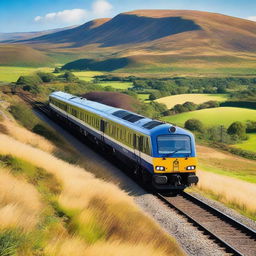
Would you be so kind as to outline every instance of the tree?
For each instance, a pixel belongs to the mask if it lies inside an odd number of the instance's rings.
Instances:
[[[190,130],[191,131],[196,131],[203,132],[204,128],[202,122],[200,120],[194,119],[190,119],[186,121],[184,125],[186,129]]]
[[[245,124],[244,126],[241,122],[237,121],[233,123],[229,126],[227,131],[229,135],[236,136],[241,139],[247,138],[246,137],[246,129]]]
[[[72,72],[68,71],[66,72],[65,72],[63,76],[66,80],[68,82],[73,82],[79,80],[77,78]]]
[[[61,68],[57,67],[56,66],[53,72],[54,73],[60,73],[61,72]]]

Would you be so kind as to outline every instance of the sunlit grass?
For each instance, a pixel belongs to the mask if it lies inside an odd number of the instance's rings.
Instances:
[[[196,104],[200,104],[209,101],[216,101],[221,102],[226,100],[227,99],[227,95],[225,94],[179,94],[181,95],[176,95],[164,97],[157,99],[156,102],[165,104],[169,110],[170,109],[172,108],[177,104],[182,104],[186,102],[192,102]]]
[[[159,227],[153,222],[142,214],[135,205],[132,199],[114,185],[97,179],[91,174],[80,168],[67,163],[47,153],[12,139],[5,135],[0,135],[0,154],[7,154],[16,157],[30,163],[38,168],[42,168],[57,178],[62,183],[62,188],[57,200],[57,206],[54,207],[59,216],[63,216],[65,220],[68,233],[63,236],[54,236],[47,247],[52,255],[67,255],[59,253],[63,246],[63,251],[72,251],[72,255],[88,255],[86,252],[98,251],[100,256],[104,251],[96,248],[96,243],[101,242],[103,246],[111,241],[118,240],[121,247],[127,245],[127,255],[133,255],[133,252],[137,252],[137,247],[144,248],[145,251],[152,252],[151,255],[180,255],[182,254],[175,242],[165,234],[161,232]],[[117,255],[117,251],[115,246],[108,248],[109,252],[113,251],[112,255]],[[86,249],[85,254],[78,253],[77,248],[86,248]],[[132,224],[138,222],[141,224],[134,229]],[[147,246],[150,242],[151,248]]]
[[[248,134],[248,140],[244,141],[241,143],[234,145],[234,147],[240,148],[244,150],[253,151],[251,152],[256,152],[256,134]]]
[[[0,66],[0,81],[9,82],[16,82],[18,78],[22,75],[26,75],[30,74],[34,72],[42,71],[47,72],[52,72],[53,70],[53,68],[45,67],[38,68],[28,67],[18,67],[4,66]]]
[[[81,80],[89,82],[93,80],[95,76],[99,76],[104,74],[104,73],[97,71],[81,71],[79,72],[72,72],[73,74]]]
[[[194,188],[197,191],[204,193],[209,196],[219,201],[240,212],[244,215],[256,220],[256,188],[255,184],[250,183],[231,177],[205,171],[198,171],[199,180],[199,184]]]
[[[168,122],[182,126],[184,126],[184,123],[189,119],[197,119],[201,121],[204,125],[209,126],[223,125],[227,127],[232,123],[236,121],[239,121],[244,123],[248,120],[252,120],[256,119],[256,110],[242,108],[230,107],[218,107],[220,108],[205,109],[188,112],[175,115],[171,116],[163,117],[163,120]]]
[[[127,90],[127,89],[132,87],[134,85],[130,82],[126,82],[116,81],[113,81],[109,82],[100,82],[99,85],[103,86],[101,87],[105,87],[109,86],[115,89],[120,89]]]

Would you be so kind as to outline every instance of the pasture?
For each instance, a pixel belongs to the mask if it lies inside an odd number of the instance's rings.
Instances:
[[[217,101],[222,102],[226,100],[227,99],[227,95],[225,94],[179,94],[181,95],[176,95],[164,97],[157,99],[156,102],[165,104],[169,110],[170,109],[172,108],[177,104],[182,104],[186,102],[192,102],[196,104],[200,104],[209,101]]]
[[[115,89],[118,89],[127,90],[127,89],[132,87],[134,85],[130,82],[114,81],[110,81],[106,82],[103,82],[97,83],[103,87],[105,87],[109,86]]]
[[[228,107],[218,107],[220,108],[205,109],[188,112],[183,113],[171,116],[164,117],[162,118],[163,120],[177,125],[184,126],[184,123],[189,119],[197,119],[201,121],[204,125],[208,127],[220,125],[225,125],[223,126],[227,127],[232,123],[235,121],[247,122],[245,121],[250,120],[256,120],[256,110],[242,108]]]
[[[256,152],[256,134],[248,134],[249,137],[248,140],[242,142],[242,143],[234,145],[234,147],[249,151]]]
[[[52,68],[46,67],[35,68],[33,67],[16,67],[4,66],[0,66],[0,81],[5,82],[16,82],[18,78],[22,75],[26,75],[30,74],[34,72],[40,71],[47,72],[52,72],[53,70]]]
[[[72,72],[73,74],[81,80],[89,82],[93,80],[95,76],[103,75],[103,73],[98,71],[83,71],[79,72]]]

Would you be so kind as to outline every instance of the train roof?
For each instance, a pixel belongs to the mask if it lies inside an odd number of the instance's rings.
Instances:
[[[68,103],[71,103],[76,106],[84,109],[98,114],[104,117],[119,123],[137,130],[138,131],[148,135],[160,130],[164,131],[169,130],[172,125],[156,120],[151,119],[127,110],[122,109],[113,107],[100,103],[93,101],[87,100],[86,98],[80,97],[67,93],[59,91],[60,92],[54,92],[49,96],[56,97],[63,100]],[[191,133],[181,128],[177,128],[179,133],[185,134],[189,134]]]

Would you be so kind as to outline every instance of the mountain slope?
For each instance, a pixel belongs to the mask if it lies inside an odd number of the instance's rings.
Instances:
[[[157,10],[139,10],[120,14],[110,20],[106,19],[92,21],[76,28],[61,32],[50,34],[30,40],[27,42],[40,43],[62,43],[64,42],[71,43],[73,47],[79,47],[91,44],[98,44],[102,47],[116,46],[126,44],[133,44],[149,42],[153,43],[156,40],[160,40],[160,44],[168,43],[171,49],[177,42],[180,46],[179,39],[186,39],[183,45],[188,47],[191,42],[190,38],[193,38],[200,45],[215,47],[221,47],[235,50],[256,51],[256,23],[251,21],[228,16],[220,14],[197,11]]]
[[[35,49],[42,51],[53,59],[58,55],[69,56],[70,61],[82,60],[73,64],[82,64],[81,69],[96,69],[109,71],[129,69],[130,73],[145,69],[147,73],[156,72],[166,72],[191,73],[203,71],[210,73],[223,73],[256,74],[256,22],[215,13],[184,10],[139,10],[130,12],[122,13],[111,19],[100,19],[91,21],[72,29],[45,35],[24,41],[19,43],[26,44]]]

